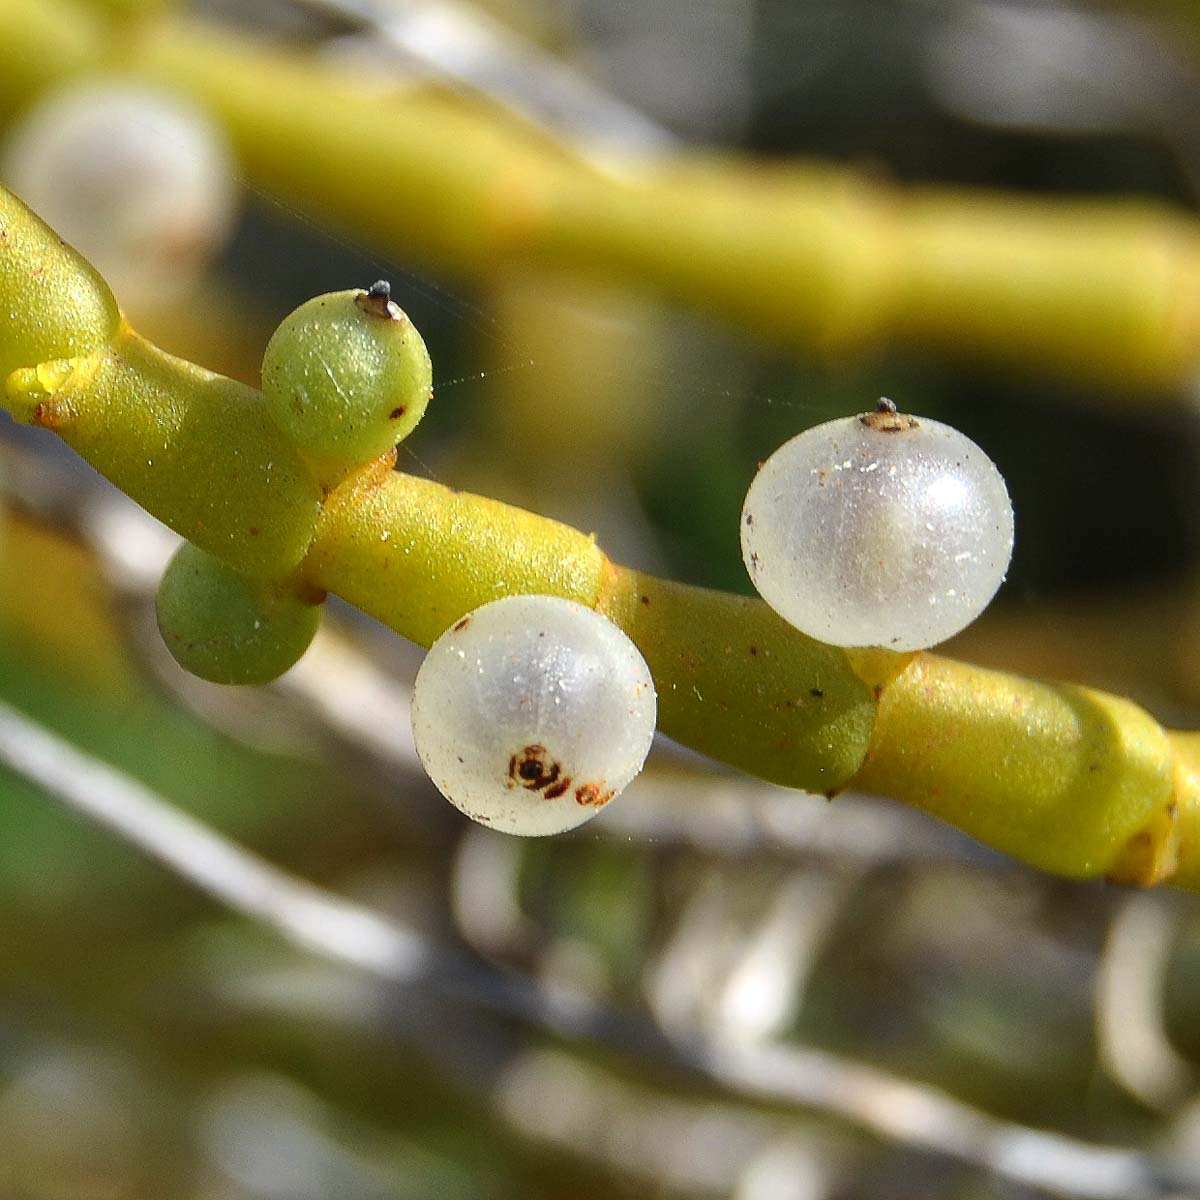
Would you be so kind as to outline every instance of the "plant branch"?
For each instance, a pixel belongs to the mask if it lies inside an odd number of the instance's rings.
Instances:
[[[104,282],[19,200],[0,189],[0,315],[0,364],[9,368],[3,404],[16,419],[51,429],[137,502],[190,541],[250,575],[291,574],[319,591],[335,593],[426,647],[461,616],[504,594],[555,594],[595,607],[624,629],[647,658],[658,690],[660,729],[683,743],[759,777],[830,796],[850,786],[885,794],[929,811],[1005,853],[1059,874],[1200,887],[1200,735],[1169,734],[1134,703],[1101,692],[982,670],[937,655],[845,650],[816,642],[787,625],[762,602],[678,584],[616,565],[582,532],[519,509],[394,471],[395,452],[368,464],[324,496],[299,455],[268,418],[258,392],[159,351],[121,321]]]
[[[1195,219],[1147,202],[1050,201],[922,188],[902,190],[842,169],[787,166],[679,152],[651,166],[633,159],[608,172],[589,166],[580,150],[433,88],[407,91],[393,99],[307,57],[267,47],[170,14],[104,31],[84,12],[59,0],[0,0],[0,112],[27,102],[33,90],[85,68],[118,65],[147,80],[191,94],[225,126],[249,181],[297,210],[405,261],[481,279],[513,261],[637,280],[704,313],[735,321],[755,333],[835,359],[862,354],[888,342],[1044,371],[1121,395],[1177,388],[1191,380],[1200,359],[1200,239]]]

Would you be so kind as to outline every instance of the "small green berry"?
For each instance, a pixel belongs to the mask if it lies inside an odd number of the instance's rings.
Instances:
[[[263,684],[278,678],[302,656],[316,634],[320,619],[320,605],[303,600],[290,585],[249,578],[191,544],[185,542],[168,565],[157,594],[157,620],[166,646],[182,668],[210,682],[241,685]]]
[[[262,382],[268,413],[298,449],[311,461],[324,482],[334,482],[356,467],[387,452],[410,433],[425,412],[432,390],[432,367],[424,342],[405,314],[390,299],[390,285],[381,281],[365,291],[359,289],[319,296],[303,304],[283,321],[268,343],[263,362]]]

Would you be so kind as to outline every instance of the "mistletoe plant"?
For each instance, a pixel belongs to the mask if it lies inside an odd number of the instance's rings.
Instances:
[[[0,190],[0,366],[5,406],[15,419],[54,431],[108,478],[188,541],[163,580],[158,610],[165,635],[180,660],[199,674],[233,683],[269,680],[304,651],[326,593],[336,593],[425,647],[487,603],[513,595],[557,597],[600,613],[632,640],[653,677],[659,728],[687,745],[767,780],[832,796],[849,786],[879,792],[930,811],[983,841],[1041,868],[1071,876],[1200,887],[1200,734],[1166,731],[1134,703],[1102,692],[984,670],[921,650],[845,649],[803,634],[761,601],[686,586],[619,566],[583,533],[540,516],[395,471],[395,442],[414,425],[429,398],[430,368],[421,340],[381,287],[311,300],[283,323],[266,353],[262,393],[162,352],[129,327],[100,276],[16,198]],[[514,764],[522,780],[541,768]]]

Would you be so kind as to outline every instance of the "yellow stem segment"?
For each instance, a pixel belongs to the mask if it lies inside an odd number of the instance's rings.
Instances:
[[[1114,397],[1177,387],[1191,379],[1200,360],[1200,225],[1193,217],[1147,202],[1050,201],[924,188],[900,189],[843,169],[783,166],[689,154],[603,173],[546,137],[468,101],[426,88],[382,90],[298,54],[283,52],[168,14],[131,26],[98,27],[93,14],[57,0],[0,0],[0,114],[26,101],[32,88],[87,68],[118,69],[193,96],[225,125],[251,182],[301,211],[402,260],[480,277],[512,261],[637,280],[707,314],[739,322],[754,332],[831,357],[858,355],[888,343],[1041,371],[1111,389]]]
[[[479,276],[503,262],[539,263],[643,281],[670,297],[746,326],[755,333],[839,359],[894,341],[937,353],[966,354],[1122,389],[1172,387],[1191,377],[1200,361],[1200,224],[1166,207],[1143,202],[1050,201],[924,188],[901,190],[839,168],[783,166],[691,154],[604,174],[528,129],[438,93],[369,94],[327,68],[181,23],[164,21],[151,28],[128,56],[131,69],[190,92],[221,118],[254,181],[311,214],[400,257]]]
[[[271,578],[292,572],[318,590],[336,592],[426,646],[464,613],[497,596],[528,591],[566,596],[599,609],[625,629],[643,651],[655,676],[663,730],[697,749],[771,780],[831,795],[848,786],[871,788],[927,810],[1005,852],[1054,872],[1200,887],[1200,734],[1169,735],[1138,707],[1111,695],[986,671],[929,654],[846,651],[817,643],[785,624],[760,602],[680,585],[615,566],[583,533],[519,509],[392,472],[393,454],[364,467],[326,496],[268,418],[260,393],[164,353],[137,336],[120,320],[104,283],[28,209],[0,189],[0,361],[7,369],[3,404],[15,418],[55,430],[101,471],[179,533],[243,571]]]

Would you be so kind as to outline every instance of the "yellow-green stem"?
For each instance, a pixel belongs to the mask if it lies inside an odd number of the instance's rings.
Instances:
[[[465,101],[420,88],[386,93],[299,55],[274,50],[170,15],[98,30],[94,16],[60,0],[19,0],[0,0],[0,113],[26,102],[31,90],[86,67],[123,70],[194,96],[225,125],[250,181],[301,211],[404,260],[480,276],[513,259],[639,280],[705,312],[829,357],[859,354],[892,341],[927,352],[974,356],[1114,388],[1113,395],[1176,388],[1190,380],[1200,360],[1200,224],[1184,214],[1143,202],[1045,201],[957,191],[897,188],[849,171],[687,155],[603,174],[541,135]]]
[[[3,404],[15,417],[56,430],[96,467],[185,537],[238,568],[270,577],[292,572],[318,590],[336,592],[424,645],[465,613],[496,596],[517,592],[551,593],[596,607],[628,631],[649,661],[661,699],[662,728],[695,748],[777,782],[832,794],[848,786],[868,787],[922,807],[1007,853],[1061,874],[1200,886],[1200,734],[1169,735],[1135,704],[1102,693],[981,670],[937,656],[848,651],[821,645],[786,625],[761,603],[661,580],[611,564],[588,536],[528,512],[393,472],[393,454],[367,465],[326,497],[269,420],[259,393],[166,354],[139,338],[120,320],[104,282],[28,209],[0,188],[0,362],[7,367]]]

